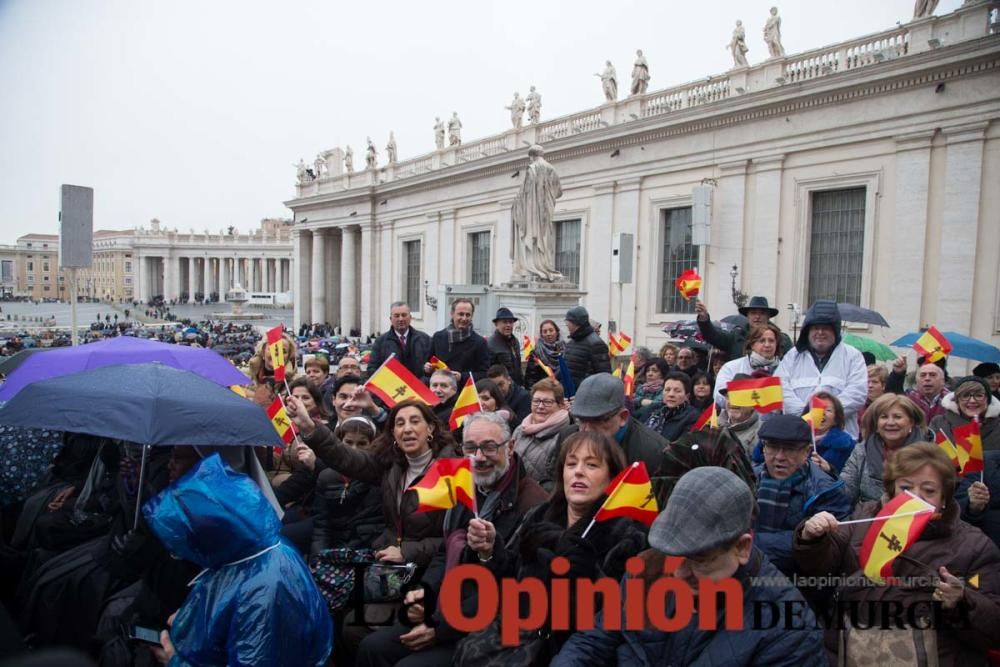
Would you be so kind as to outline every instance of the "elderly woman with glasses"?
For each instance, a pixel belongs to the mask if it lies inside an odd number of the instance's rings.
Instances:
[[[554,466],[558,451],[560,430],[569,423],[569,412],[563,408],[564,396],[562,385],[549,377],[535,383],[531,390],[531,411],[516,429],[513,434],[514,449],[523,462],[528,475],[539,483],[547,491],[552,491],[554,484]]]
[[[954,391],[941,399],[945,412],[931,420],[931,427],[935,432],[941,431],[955,443],[954,429],[968,424],[974,420],[979,422],[984,458],[984,470],[967,475],[961,482],[957,495],[962,510],[961,519],[981,528],[995,543],[1000,544],[1000,400],[992,395],[991,388],[986,379],[974,376],[968,376],[957,381]]]

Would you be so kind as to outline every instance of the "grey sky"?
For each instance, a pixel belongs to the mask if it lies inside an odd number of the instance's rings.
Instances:
[[[650,91],[723,72],[732,65],[726,46],[736,18],[745,23],[751,65],[767,57],[760,31],[774,0],[718,0],[709,2],[469,1],[365,2],[324,1],[0,0],[0,244],[29,232],[57,232],[58,193],[61,182],[95,187],[95,228],[125,229],[157,217],[169,227],[218,230],[231,224],[244,231],[256,227],[261,218],[291,214],[280,202],[293,196],[294,164],[301,157],[310,163],[318,151],[351,144],[357,166],[363,166],[365,136],[372,136],[383,162],[389,129],[395,130],[401,160],[433,149],[433,118],[459,111],[466,141],[502,131],[510,125],[506,106],[516,89],[524,96],[532,83],[543,96],[543,120],[599,105],[603,100],[599,79],[593,76],[609,58],[618,70],[620,96],[625,97],[635,49],[643,48],[651,70]],[[795,53],[889,28],[912,15],[913,0],[798,0],[779,3],[786,52]],[[936,13],[953,11],[962,0],[943,0]]]

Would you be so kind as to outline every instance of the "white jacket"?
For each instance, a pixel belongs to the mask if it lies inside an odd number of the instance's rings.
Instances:
[[[857,440],[859,432],[857,413],[864,407],[867,397],[867,369],[861,352],[841,342],[834,348],[822,374],[818,369],[809,350],[800,352],[796,347],[787,353],[775,372],[775,376],[781,378],[783,394],[783,413],[796,415],[801,414],[812,395],[819,391],[825,391],[837,397],[843,405],[845,417],[845,431]]]

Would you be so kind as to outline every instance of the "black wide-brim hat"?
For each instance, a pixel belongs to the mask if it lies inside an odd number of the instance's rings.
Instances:
[[[509,308],[501,307],[497,310],[495,318],[492,320],[495,324],[498,321],[504,320],[519,321],[519,318],[516,317]]]
[[[738,312],[743,316],[747,316],[749,310],[756,309],[766,310],[771,318],[778,315],[780,311],[778,309],[770,307],[769,303],[766,297],[760,296],[753,296],[747,304],[738,308]]]

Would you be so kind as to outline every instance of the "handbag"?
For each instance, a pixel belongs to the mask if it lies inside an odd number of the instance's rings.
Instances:
[[[376,562],[375,550],[368,548],[334,548],[322,550],[310,559],[309,569],[331,613],[347,609],[354,592],[356,577],[355,573],[359,566],[364,567],[363,584],[363,597],[365,603],[380,603],[401,601],[407,584],[411,581],[416,571],[416,563],[397,564]]]
[[[551,658],[549,647],[548,634],[545,629],[520,632],[519,643],[515,646],[504,646],[501,641],[500,626],[500,618],[495,618],[486,628],[481,631],[467,635],[458,641],[453,656],[452,664],[480,667],[525,667],[548,664]]]

